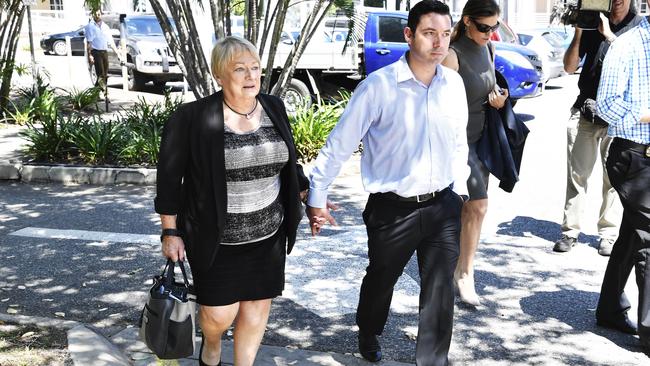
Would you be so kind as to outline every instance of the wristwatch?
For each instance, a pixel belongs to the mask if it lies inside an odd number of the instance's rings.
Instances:
[[[164,236],[175,236],[180,237],[181,235],[180,231],[174,228],[168,228],[166,229],[162,229],[162,234],[161,232],[160,239],[162,243]]]

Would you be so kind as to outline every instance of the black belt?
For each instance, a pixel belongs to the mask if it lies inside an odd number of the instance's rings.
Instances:
[[[622,138],[615,137],[612,143],[621,148],[633,151],[646,156],[646,157],[650,158],[650,144],[642,144],[629,140]]]
[[[392,192],[376,193],[380,197],[395,201],[404,202],[417,202],[417,203],[429,201],[430,200],[444,192],[450,189],[450,187],[446,187],[446,188],[436,192],[428,193],[423,194],[409,197],[404,197]]]

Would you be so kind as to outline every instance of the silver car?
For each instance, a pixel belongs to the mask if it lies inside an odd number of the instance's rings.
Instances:
[[[153,82],[156,87],[162,88],[169,81],[183,81],[183,74],[169,48],[158,20],[154,14],[139,14],[137,15],[106,15],[101,18],[110,28],[117,46],[119,46],[121,33],[123,29],[126,42],[126,63],[128,75],[129,90],[141,90],[147,82]],[[122,76],[121,64],[116,54],[109,48],[109,62],[108,75]],[[92,82],[97,81],[93,66],[90,70]]]

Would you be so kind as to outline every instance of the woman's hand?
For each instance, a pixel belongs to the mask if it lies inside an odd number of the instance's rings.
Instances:
[[[500,92],[496,90],[491,91],[488,96],[488,101],[491,106],[497,109],[501,109],[505,104],[505,102],[509,94],[507,89],[501,89]]]
[[[162,246],[162,252],[165,257],[170,259],[176,263],[179,259],[184,261],[185,253],[184,243],[181,237],[168,235],[163,237]]]

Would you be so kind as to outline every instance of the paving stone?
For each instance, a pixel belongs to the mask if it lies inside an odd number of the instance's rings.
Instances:
[[[47,166],[41,166],[23,165],[20,171],[21,177],[22,182],[50,182],[49,171],[51,167]]]
[[[82,325],[73,328],[68,331],[68,350],[75,365],[112,366],[130,366],[131,362],[116,346],[103,336]]]
[[[89,175],[90,184],[97,185],[102,185],[113,184],[116,182],[116,178],[120,170],[113,168],[93,168]]]
[[[123,184],[121,183],[144,185],[146,182],[146,170],[136,169],[123,169],[117,173],[115,181],[116,184]]]
[[[56,166],[50,168],[49,173],[50,181],[55,182],[59,182],[65,184],[75,183],[82,184],[88,184],[90,181],[89,176],[92,169],[85,167],[76,167]]]
[[[20,179],[20,172],[21,164],[17,163],[0,162],[0,180],[13,180]]]

